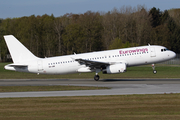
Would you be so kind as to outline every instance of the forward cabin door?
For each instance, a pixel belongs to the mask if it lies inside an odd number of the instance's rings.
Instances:
[[[154,49],[154,47],[150,47],[150,56],[152,57],[156,57],[155,47]]]
[[[42,60],[38,60],[38,64],[37,62],[38,66],[38,71],[42,71],[43,69],[43,61]]]

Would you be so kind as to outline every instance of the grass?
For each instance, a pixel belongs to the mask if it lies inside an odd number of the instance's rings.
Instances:
[[[60,119],[71,120],[84,120],[88,119],[93,120],[104,120],[115,119],[120,120],[118,119],[125,120],[142,120],[146,119],[147,120],[165,120],[180,119],[180,94],[164,94],[160,95],[132,95],[110,96],[102,96],[80,97],[59,97],[37,98],[6,98],[0,99],[0,119],[3,120],[10,119],[17,120],[21,119],[36,120],[36,119],[41,120],[47,120],[51,119],[55,120]]]
[[[100,79],[106,79],[123,78],[180,78],[180,73],[179,75],[180,67],[180,66],[168,66],[156,65],[157,74],[153,74],[153,72],[151,66],[152,65],[146,65],[148,66],[132,67],[127,68],[127,72],[119,74],[102,74],[101,72],[99,73],[100,77]],[[4,70],[4,65],[9,64],[7,63],[0,63],[0,79],[59,79],[63,78],[64,79],[72,79],[76,78],[81,79],[88,78],[93,79],[95,73],[78,73],[74,74],[58,75],[46,75],[40,74],[40,75],[29,73],[18,72],[12,71]]]
[[[91,90],[106,89],[110,89],[107,87],[96,87],[80,86],[61,86],[57,85],[59,86],[0,86],[0,92],[22,92],[37,91],[60,91],[75,90]]]

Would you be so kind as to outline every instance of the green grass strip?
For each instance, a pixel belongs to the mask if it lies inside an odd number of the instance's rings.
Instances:
[[[37,91],[60,91],[75,90],[91,90],[106,89],[110,89],[107,87],[96,87],[80,86],[0,86],[0,92],[22,92]]]

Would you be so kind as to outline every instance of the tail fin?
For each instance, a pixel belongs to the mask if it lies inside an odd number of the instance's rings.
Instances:
[[[7,35],[5,36],[4,37],[4,38],[10,53],[13,61],[15,63],[21,63],[23,62],[33,60],[38,58],[33,54],[21,43],[12,35]]]

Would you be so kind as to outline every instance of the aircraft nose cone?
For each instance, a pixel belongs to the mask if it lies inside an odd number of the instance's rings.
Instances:
[[[176,57],[176,53],[172,51],[172,55],[171,53],[172,58],[175,58]]]

